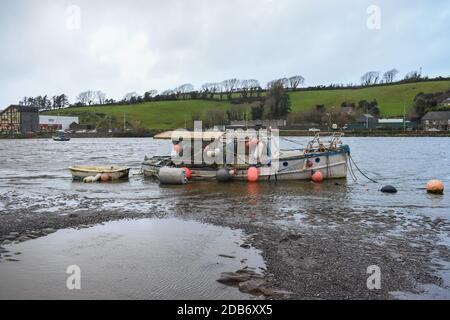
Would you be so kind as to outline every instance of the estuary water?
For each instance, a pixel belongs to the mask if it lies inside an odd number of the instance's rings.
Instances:
[[[239,228],[241,221],[259,227],[274,225],[282,229],[313,230],[324,237],[335,232],[344,243],[377,245],[382,253],[397,259],[399,254],[432,267],[435,275],[441,279],[440,284],[417,283],[422,298],[450,298],[450,203],[449,190],[443,195],[428,195],[425,190],[426,181],[438,178],[450,189],[450,138],[343,138],[344,142],[350,146],[353,159],[364,172],[379,183],[370,182],[358,173],[356,182],[349,175],[347,179],[316,184],[306,181],[249,184],[244,182],[223,184],[215,182],[197,182],[183,186],[161,186],[156,182],[139,175],[140,165],[145,156],[170,154],[171,142],[149,139],[75,139],[60,144],[49,139],[29,140],[0,140],[0,229],[13,219],[25,221],[34,216],[46,217],[120,212],[124,216],[140,213],[154,218],[134,221],[111,222],[85,230],[62,230],[46,237],[6,247],[13,254],[20,251],[18,262],[0,261],[0,298],[51,298],[60,296],[64,298],[180,298],[245,299],[250,297],[232,288],[226,288],[214,281],[224,271],[234,271],[243,265],[238,261],[250,261],[256,268],[265,266],[260,253],[254,250],[242,251],[239,244],[243,235]],[[84,184],[72,181],[68,166],[85,164],[94,165],[114,164],[132,167],[130,179],[124,182]],[[88,273],[97,275],[88,282],[97,284],[96,289],[89,287],[82,293],[65,292],[65,266],[72,263],[73,257],[77,257],[80,264],[87,265]],[[308,142],[308,138],[290,136],[289,141],[281,139],[281,148],[293,149]],[[416,292],[404,292],[393,287],[392,297],[411,299],[417,297]],[[384,194],[379,191],[382,185],[393,184],[398,190],[398,194]],[[218,254],[232,254],[236,259],[219,259]],[[144,277],[154,290],[139,285]],[[222,219],[237,229],[220,226]],[[206,223],[202,220],[215,221],[216,225]]]

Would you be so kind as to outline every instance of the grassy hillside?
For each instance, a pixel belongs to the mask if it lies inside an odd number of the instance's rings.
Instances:
[[[356,103],[361,100],[368,100],[377,99],[383,117],[402,116],[404,104],[407,108],[407,112],[411,108],[415,95],[421,92],[428,93],[450,90],[450,81],[431,81],[408,84],[399,84],[359,89],[350,89],[306,91],[291,92],[292,112],[306,111],[312,109],[315,105],[323,104],[327,107],[335,106],[339,108],[343,101],[352,101]],[[127,121],[141,127],[156,129],[163,129],[184,127],[185,122],[191,123],[192,115],[204,115],[209,109],[220,109],[225,110],[231,107],[231,103],[225,102],[198,100],[180,100],[176,101],[166,101],[120,106],[100,106],[69,108],[57,111],[52,111],[48,114],[80,116],[84,119],[90,119],[90,115],[99,114],[114,117],[118,122],[126,114]]]
[[[400,84],[359,89],[324,90],[318,91],[302,91],[291,93],[292,111],[304,111],[310,109],[318,104],[323,104],[327,107],[335,106],[339,108],[343,101],[352,101],[356,103],[361,100],[369,100],[376,99],[380,107],[382,117],[388,117],[399,116],[403,114],[403,106],[406,105],[407,111],[412,107],[414,97],[420,92],[429,93],[450,90],[450,81],[446,81],[441,81],[423,82],[407,84]]]

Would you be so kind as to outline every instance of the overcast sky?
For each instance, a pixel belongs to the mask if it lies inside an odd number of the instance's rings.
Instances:
[[[109,97],[120,99],[128,92],[137,91],[140,95],[151,89],[164,90],[188,82],[198,87],[204,82],[219,81],[232,77],[259,79],[262,85],[273,79],[299,74],[306,78],[306,85],[337,83],[357,83],[364,71],[375,70],[383,71],[395,67],[400,70],[400,74],[422,67],[425,75],[434,76],[450,76],[450,1],[422,1],[400,0],[376,1],[354,0],[331,1],[323,0],[163,0],[92,1],[86,0],[0,0],[0,109],[17,102],[24,96],[68,94],[72,103],[79,92],[87,90],[103,90]],[[376,10],[372,5],[380,8],[380,21]]]

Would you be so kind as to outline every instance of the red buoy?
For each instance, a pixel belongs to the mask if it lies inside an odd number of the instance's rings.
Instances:
[[[313,162],[309,160],[307,160],[306,167],[311,168],[313,166]]]
[[[323,182],[324,178],[322,173],[320,171],[316,171],[312,176],[311,178],[313,182],[319,183]]]
[[[248,170],[247,175],[248,181],[251,182],[257,182],[259,177],[259,173],[257,168],[255,167],[250,167]]]
[[[192,177],[192,172],[189,168],[185,167],[186,168],[183,168],[185,172],[185,176],[189,181]]]

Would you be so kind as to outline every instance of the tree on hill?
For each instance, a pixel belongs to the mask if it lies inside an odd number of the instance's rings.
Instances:
[[[378,71],[368,71],[370,72],[366,72],[361,78],[361,81],[362,85],[367,86],[375,84],[377,84],[379,80],[380,76],[380,72]]]
[[[267,106],[269,110],[269,119],[278,119],[286,117],[289,113],[291,111],[290,106],[290,97],[285,88],[283,79],[278,80],[272,83],[268,90],[268,94],[265,102],[265,106]]]
[[[232,93],[236,91],[239,88],[240,84],[240,80],[236,78],[233,78],[225,80],[222,83],[222,85],[224,92],[227,96],[227,100],[231,100],[232,96]]]
[[[412,82],[417,81],[422,79],[422,74],[421,70],[414,70],[407,73],[404,78],[405,81],[409,81]]]
[[[186,95],[191,92],[194,91],[194,87],[192,84],[188,83],[186,83],[174,89],[174,91],[178,99],[181,95],[183,98],[184,99],[186,99]]]
[[[392,83],[394,80],[396,76],[399,72],[397,69],[393,68],[393,69],[386,71],[383,75],[383,81],[386,83]]]
[[[147,102],[152,100],[152,98],[154,98],[158,93],[158,91],[153,89],[151,90],[150,90],[144,93],[144,97],[143,99]]]
[[[90,105],[95,101],[95,95],[94,91],[92,91],[88,90],[88,91],[81,92],[77,97],[77,101],[83,106]]]
[[[125,102],[132,103],[136,102],[138,95],[136,92],[131,92],[129,93],[128,93],[124,96],[123,101]]]
[[[52,109],[60,109],[64,108],[69,105],[69,101],[67,95],[63,94],[62,95],[54,96],[52,99]]]
[[[304,83],[305,79],[300,75],[295,76],[291,77],[287,80],[289,80],[289,84],[291,89],[295,90],[296,89],[301,85]]]

